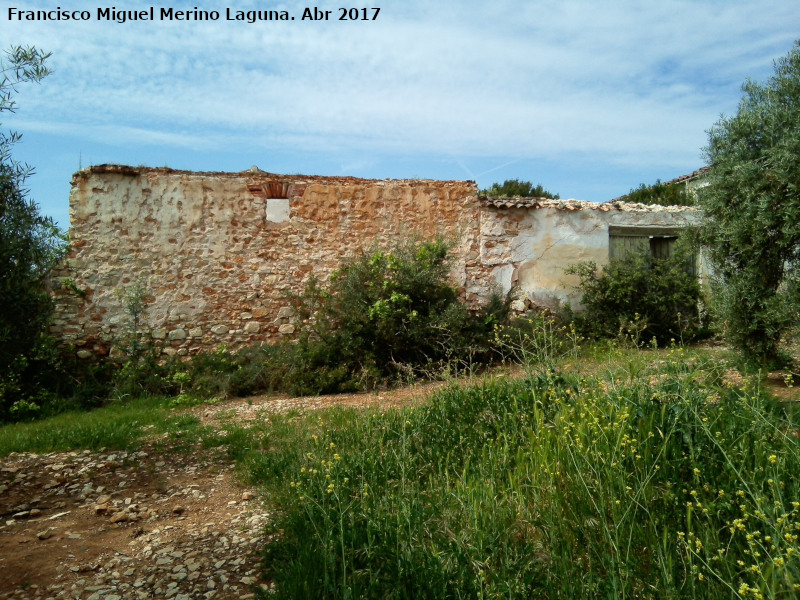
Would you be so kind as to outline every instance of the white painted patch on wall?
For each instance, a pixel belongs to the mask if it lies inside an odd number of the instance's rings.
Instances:
[[[269,198],[266,203],[266,219],[268,222],[279,223],[284,222],[289,220],[290,210],[290,202],[288,198]]]
[[[496,267],[492,270],[492,275],[503,293],[508,292],[512,286],[512,279],[514,268],[514,266],[510,264]]]

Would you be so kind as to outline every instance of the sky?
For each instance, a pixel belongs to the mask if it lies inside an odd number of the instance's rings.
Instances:
[[[530,181],[566,198],[604,202],[643,184],[669,180],[703,167],[707,131],[723,115],[735,114],[745,79],[764,81],[773,73],[773,61],[787,54],[800,34],[800,13],[796,1],[678,0],[453,1],[377,0],[371,4],[341,3],[367,19],[341,20],[340,4],[221,0],[134,2],[4,0],[0,9],[0,48],[29,44],[53,54],[47,62],[53,73],[40,82],[17,86],[17,112],[0,114],[1,130],[21,132],[22,138],[12,155],[36,169],[26,184],[42,212],[66,228],[71,175],[82,167],[110,163],[204,171],[243,171],[255,166],[272,173],[364,177],[474,180],[483,188],[512,177]],[[84,12],[87,20],[27,20],[15,16],[53,9]],[[119,12],[154,8],[155,19],[120,23],[98,14],[112,7]],[[160,19],[160,9],[218,12],[217,20]],[[295,20],[236,21],[236,12],[283,10]],[[302,19],[305,9],[330,12],[327,19]]]

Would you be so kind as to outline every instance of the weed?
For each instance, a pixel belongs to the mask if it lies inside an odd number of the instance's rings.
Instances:
[[[583,337],[578,334],[573,324],[563,325],[548,315],[532,313],[525,317],[518,318],[508,325],[494,325],[494,346],[504,362],[509,361],[524,365],[529,369],[533,367],[546,369],[554,367],[559,358],[577,358]]]

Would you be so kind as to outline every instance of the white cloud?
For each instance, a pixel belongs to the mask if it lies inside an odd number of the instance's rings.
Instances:
[[[705,133],[720,113],[735,110],[739,86],[747,75],[760,79],[771,73],[771,59],[787,53],[796,34],[796,3],[790,0],[748,3],[686,0],[595,2],[467,2],[388,1],[375,21],[234,23],[225,21],[182,23],[9,23],[0,11],[0,37],[53,51],[53,75],[36,88],[25,87],[18,118],[6,119],[16,127],[111,145],[154,145],[201,150],[244,148],[347,152],[341,167],[371,164],[360,156],[421,153],[457,157],[498,157],[496,164],[518,159],[582,160],[653,168],[654,164],[695,166]],[[298,17],[305,3],[291,2],[267,8],[289,10]],[[264,9],[262,2],[231,2],[232,8]],[[21,9],[51,6],[51,2],[19,2]],[[97,4],[76,0],[75,7],[95,11]],[[191,3],[173,1],[172,6],[194,7]],[[116,8],[141,8],[141,2]]]

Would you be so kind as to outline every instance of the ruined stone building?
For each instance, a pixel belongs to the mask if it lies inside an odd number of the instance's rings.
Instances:
[[[516,286],[519,296],[544,307],[577,300],[575,282],[563,272],[569,264],[591,259],[600,264],[630,248],[649,248],[656,254],[669,245],[681,228],[697,219],[692,208],[520,198],[480,198],[474,181],[369,180],[346,177],[313,177],[269,174],[255,168],[241,173],[206,173],[101,164],[75,173],[70,196],[70,257],[54,275],[57,315],[54,330],[84,357],[111,352],[130,319],[124,295],[133,288],[143,291],[146,309],[142,325],[163,344],[166,355],[184,354],[213,349],[223,342],[233,348],[281,339],[295,333],[286,293],[299,292],[312,274],[324,282],[344,258],[371,244],[388,244],[414,234],[428,239],[440,234],[456,242],[453,280],[470,306],[477,307],[496,289],[504,292]]]

